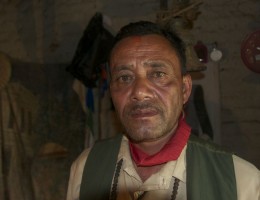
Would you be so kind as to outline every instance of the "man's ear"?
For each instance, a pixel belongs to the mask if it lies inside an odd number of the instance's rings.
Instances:
[[[184,74],[182,78],[183,84],[182,93],[183,91],[183,104],[185,104],[188,100],[190,96],[192,88],[192,80],[190,75],[188,74]]]

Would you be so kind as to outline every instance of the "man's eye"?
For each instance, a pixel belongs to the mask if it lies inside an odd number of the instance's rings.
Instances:
[[[155,78],[161,78],[165,76],[167,74],[165,72],[157,71],[159,72],[155,72],[151,75]]]
[[[128,82],[132,80],[132,77],[129,75],[123,75],[119,77],[118,76],[118,80],[121,82]]]

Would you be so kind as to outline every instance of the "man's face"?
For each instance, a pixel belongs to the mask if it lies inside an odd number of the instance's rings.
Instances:
[[[191,86],[191,80],[189,75],[182,76],[180,62],[175,51],[167,40],[160,35],[151,34],[151,35],[127,37],[116,44],[112,52],[110,59],[111,81],[110,88],[112,99],[120,120],[125,129],[127,135],[133,142],[146,142],[155,140],[173,132],[177,125],[180,114],[181,114],[183,105],[187,100],[190,94]]]

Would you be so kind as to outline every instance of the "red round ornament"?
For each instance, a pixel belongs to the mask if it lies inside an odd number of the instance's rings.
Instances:
[[[259,29],[246,36],[241,45],[241,57],[246,67],[253,71],[253,72],[260,73],[260,29]]]

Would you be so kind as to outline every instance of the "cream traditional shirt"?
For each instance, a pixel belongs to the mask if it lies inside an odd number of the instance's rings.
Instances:
[[[136,200],[142,196],[142,200],[158,200],[170,200],[172,195],[173,185],[176,178],[180,180],[176,198],[176,200],[187,200],[186,191],[186,145],[185,147],[177,160],[168,162],[156,173],[151,176],[144,182],[141,180],[134,167],[131,157],[128,144],[128,138],[123,137],[118,157],[118,161],[123,160],[122,165],[118,179],[117,194],[117,200]],[[256,167],[244,160],[234,155],[233,156],[234,165],[237,184],[238,200],[260,200],[260,172]],[[86,160],[89,153],[90,149],[84,151],[72,165],[67,194],[67,200],[78,200],[82,176]]]

